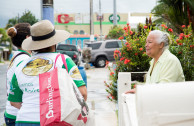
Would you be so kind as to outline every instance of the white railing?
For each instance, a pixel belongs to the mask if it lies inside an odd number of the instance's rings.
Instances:
[[[181,83],[181,82],[166,84],[154,84],[138,85],[136,89],[136,94],[123,94],[130,89],[131,85],[131,72],[121,72],[118,76],[118,97],[119,113],[118,111],[119,126],[194,126],[194,81]]]

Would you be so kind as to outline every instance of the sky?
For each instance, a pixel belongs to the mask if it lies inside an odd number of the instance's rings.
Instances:
[[[30,10],[35,17],[40,20],[41,18],[41,7],[40,0],[0,0],[0,27],[5,27],[9,19],[17,16],[21,16],[25,10]],[[54,0],[54,13],[90,13],[90,0]],[[117,0],[117,12],[120,13],[126,13],[131,12],[129,13],[138,12],[149,13],[153,8],[156,4],[156,0]],[[113,0],[101,0],[101,3],[102,13],[113,13]],[[93,12],[99,12],[99,0],[93,0]]]

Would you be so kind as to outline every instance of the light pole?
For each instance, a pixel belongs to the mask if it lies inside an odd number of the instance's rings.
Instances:
[[[101,0],[99,0],[99,11],[100,23],[100,39],[102,42],[102,18],[101,5]]]
[[[116,0],[113,0],[113,7],[114,5],[113,10],[113,23],[115,27],[117,24],[117,17],[116,4]]]
[[[93,18],[93,0],[90,0],[90,41],[93,42],[94,40],[94,31]]]

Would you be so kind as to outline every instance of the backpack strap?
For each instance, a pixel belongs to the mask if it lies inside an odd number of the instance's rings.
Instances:
[[[54,68],[56,68],[56,62],[59,56],[61,56],[63,63],[68,73],[68,69],[65,57],[63,54],[58,54],[56,57],[55,61]]]
[[[20,55],[25,54],[29,56],[31,56],[27,53],[25,52],[21,52],[19,53],[16,55],[15,55],[11,61],[9,66],[12,64],[16,57],[18,57]]]

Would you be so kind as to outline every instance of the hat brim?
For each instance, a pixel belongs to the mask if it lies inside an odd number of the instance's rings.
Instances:
[[[47,39],[39,41],[34,41],[33,42],[32,37],[29,37],[24,40],[22,44],[22,49],[27,50],[37,50],[49,47],[57,44],[63,41],[64,41],[69,38],[70,34],[70,33],[64,30],[56,30],[56,31],[55,35]]]

